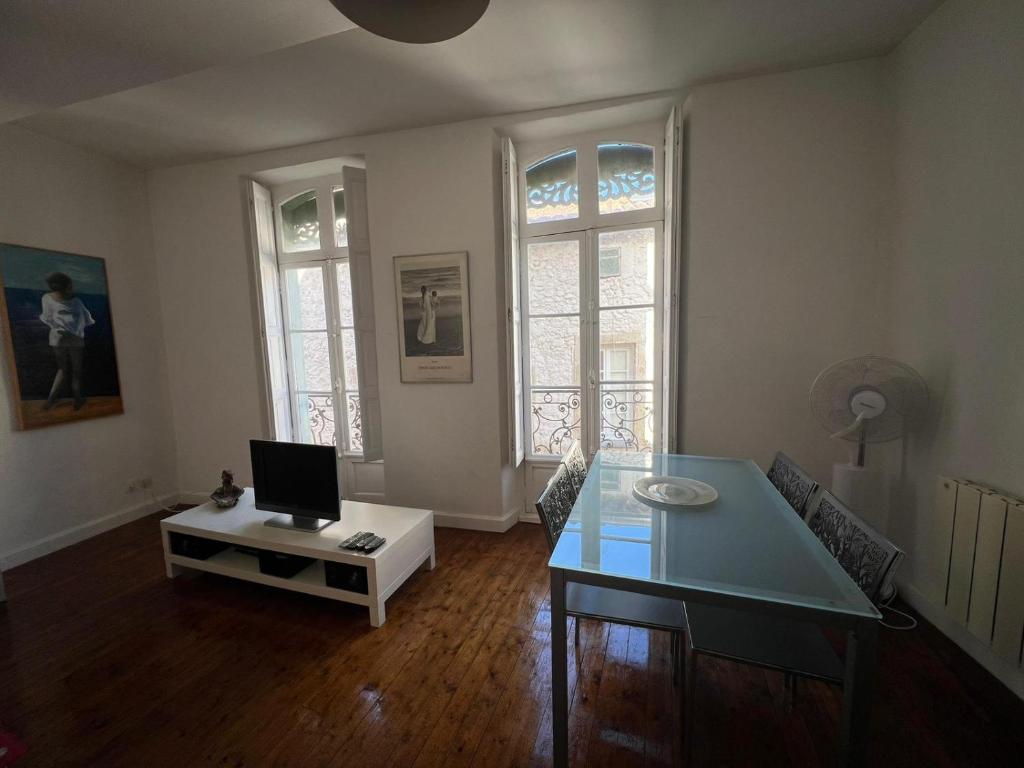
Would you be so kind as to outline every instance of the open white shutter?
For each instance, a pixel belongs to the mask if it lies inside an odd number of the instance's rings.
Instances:
[[[518,467],[525,457],[525,449],[523,409],[522,350],[520,287],[518,191],[518,172],[515,151],[510,139],[504,137],[502,146],[503,158],[503,194],[505,238],[506,331],[508,390],[509,396],[508,411],[510,450],[509,454],[514,467]]]
[[[366,173],[364,169],[345,166],[342,171],[348,231],[349,264],[352,286],[352,295],[359,395],[361,412],[363,457],[365,461],[375,461],[383,458],[381,411],[377,358],[371,257],[368,220]]]
[[[292,438],[291,403],[288,385],[286,352],[280,294],[272,198],[269,190],[253,180],[248,185],[250,211],[251,238],[258,296],[258,308],[262,345],[262,359],[267,410],[266,421],[270,439],[289,442]]]
[[[676,452],[679,448],[677,436],[677,419],[679,396],[679,378],[680,314],[682,222],[682,127],[679,107],[674,107],[671,112],[666,126],[665,143],[664,223],[663,306],[662,333],[663,337],[661,430],[662,448],[665,452]]]

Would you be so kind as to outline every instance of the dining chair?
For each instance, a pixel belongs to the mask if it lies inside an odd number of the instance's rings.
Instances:
[[[807,522],[809,528],[874,604],[887,596],[885,592],[905,554],[884,536],[858,517],[829,492],[822,489],[818,494]]]
[[[845,671],[844,663],[816,623],[688,602],[685,606],[687,624],[684,681],[685,753],[691,756],[693,743],[693,709],[696,690],[698,656],[711,656],[783,672],[785,689],[789,691],[791,704],[795,702],[798,678],[816,679],[842,686]],[[871,601],[877,603],[904,555],[894,544],[857,517],[830,493],[821,489],[814,499],[808,525],[822,543]]]
[[[562,462],[566,467],[572,479],[577,495],[581,490],[584,482],[587,476],[588,469],[586,459],[579,440],[574,440],[565,456],[563,457]]]
[[[809,503],[818,487],[818,483],[803,469],[784,453],[780,451],[776,455],[767,473],[767,477],[795,511],[804,518]]]
[[[627,626],[666,631],[672,634],[673,681],[678,682],[681,665],[682,636],[686,626],[683,602],[677,600],[661,597],[624,592],[620,590],[573,582],[566,584],[566,613],[575,617],[575,642],[578,649],[580,640],[580,618],[592,619]],[[536,503],[536,509],[544,527],[549,547],[552,551],[561,536],[578,494],[568,467],[564,462],[560,464]]]

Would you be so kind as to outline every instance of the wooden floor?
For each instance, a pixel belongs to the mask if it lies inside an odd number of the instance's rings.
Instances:
[[[373,630],[363,609],[208,575],[165,579],[157,523],[152,516],[6,573],[9,602],[0,606],[0,724],[20,735],[31,751],[18,766],[132,766],[515,766],[550,764],[550,671],[546,549],[540,527],[521,524],[505,535],[437,529],[437,570],[417,573],[389,602],[385,627]],[[926,625],[912,633],[883,632],[870,764],[886,766],[1020,766],[1024,747],[1024,706],[933,629]],[[571,746],[573,765],[665,766],[679,763],[677,694],[670,680],[669,644],[663,634],[584,621],[581,648],[573,647],[570,627]],[[833,761],[839,705],[838,692],[822,684],[807,683],[791,713],[785,708],[779,675],[705,659],[696,713],[695,765],[820,765]]]

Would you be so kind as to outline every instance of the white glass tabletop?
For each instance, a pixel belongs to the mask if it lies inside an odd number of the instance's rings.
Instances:
[[[873,618],[880,617],[878,611],[751,460],[602,451],[595,457],[572,513],[549,561],[551,567],[679,586],[691,589]],[[718,498],[708,505],[689,507],[658,507],[633,495],[634,481],[652,475],[693,478],[709,484],[718,491]]]

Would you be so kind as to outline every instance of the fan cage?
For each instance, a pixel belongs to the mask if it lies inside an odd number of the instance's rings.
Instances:
[[[810,389],[810,404],[817,419],[830,435],[848,429],[858,418],[851,408],[851,400],[858,392],[869,391],[879,392],[885,400],[887,406],[879,416],[862,420],[862,427],[842,437],[847,441],[871,443],[885,442],[901,437],[924,410],[928,395],[924,380],[913,368],[901,362],[880,356],[869,355],[845,359],[833,364],[818,374]]]

